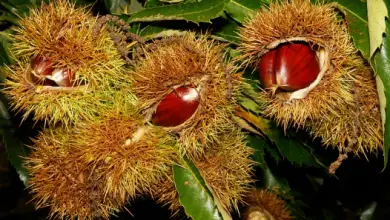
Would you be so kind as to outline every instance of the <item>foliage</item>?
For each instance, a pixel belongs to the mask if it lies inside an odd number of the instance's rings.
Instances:
[[[216,198],[210,190],[205,181],[193,163],[187,158],[182,159],[184,165],[182,166],[174,165],[173,170],[175,186],[179,194],[179,199],[180,203],[184,208],[187,215],[188,216],[195,220],[208,219],[213,219],[217,220],[228,219],[221,214],[227,212],[220,209]]]
[[[385,33],[390,33],[390,25],[388,20],[388,16],[386,8],[390,8],[390,4],[388,1],[384,2],[378,1],[369,1],[369,6],[368,18],[371,25],[369,25],[370,41],[370,55],[369,60],[377,76],[377,86],[380,99],[382,118],[382,122],[384,125],[384,149],[385,167],[387,166],[390,148],[390,136],[388,132],[390,129],[390,125],[387,121],[390,117],[390,108],[387,107],[387,101],[390,97],[390,76],[390,62],[389,58],[390,44],[390,37]]]
[[[387,14],[383,12],[370,20],[370,13],[377,13],[368,11],[366,1],[336,0],[327,0],[340,10],[340,17],[346,21],[354,44],[361,54],[371,65],[378,77],[378,86],[382,104],[385,133],[385,144],[383,160],[381,155],[368,155],[370,165],[364,160],[352,159],[342,166],[337,176],[328,175],[326,168],[337,158],[337,152],[331,149],[325,150],[319,140],[311,140],[305,132],[293,130],[284,131],[268,119],[261,116],[261,105],[255,100],[251,98],[251,94],[256,93],[257,83],[255,75],[249,72],[244,74],[252,86],[247,88],[240,99],[240,110],[237,114],[263,135],[262,136],[251,134],[247,136],[247,144],[256,150],[252,158],[259,163],[255,171],[256,176],[260,181],[255,184],[258,188],[278,189],[278,194],[286,200],[297,219],[346,219],[346,216],[364,219],[385,219],[390,216],[385,207],[390,204],[390,191],[387,186],[390,169],[378,172],[387,165],[390,146],[390,123],[386,123],[390,113],[386,100],[390,98],[390,65],[389,61],[390,45],[390,26]],[[235,49],[238,42],[237,34],[244,20],[257,10],[268,5],[269,0],[148,0],[144,1],[128,0],[105,0],[101,1],[85,0],[74,0],[79,5],[92,5],[92,11],[96,14],[108,13],[118,15],[130,24],[130,30],[150,41],[160,37],[180,34],[186,31],[209,32],[211,38],[228,43],[228,51],[231,57],[237,56]],[[173,170],[176,187],[186,214],[194,219],[227,219],[224,213],[218,207],[218,203],[191,161],[184,159],[186,167],[174,166]],[[1,96],[0,109],[0,126],[10,162],[17,172],[21,180],[26,183],[28,177],[23,166],[23,157],[28,156],[28,148],[24,146],[30,143],[29,139],[39,132],[40,125],[33,126],[29,118],[20,126],[20,119],[16,113],[8,111],[7,100]],[[38,7],[42,0],[2,0],[0,4],[0,64],[2,69],[13,62],[9,52],[7,35],[12,25],[18,25],[18,17],[28,14],[30,7]],[[371,25],[381,18],[385,25],[384,30]],[[367,0],[371,4],[381,4],[381,0]],[[371,46],[374,36],[382,41]],[[4,79],[4,71],[0,70],[0,80]],[[390,2],[383,1],[387,8],[390,9]]]

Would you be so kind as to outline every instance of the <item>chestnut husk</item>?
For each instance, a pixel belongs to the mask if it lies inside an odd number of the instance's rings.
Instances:
[[[291,42],[304,42],[310,45],[316,52],[319,59],[321,77],[316,79],[309,87],[292,92],[279,93],[275,95],[270,91],[265,90],[260,92],[256,98],[262,104],[262,112],[265,116],[273,119],[285,129],[290,127],[307,130],[315,138],[321,138],[324,145],[338,148],[340,152],[352,152],[357,155],[369,152],[377,152],[383,148],[383,135],[378,97],[376,90],[374,75],[370,67],[364,65],[364,60],[359,54],[351,41],[346,25],[340,22],[337,13],[332,4],[318,3],[313,4],[307,0],[295,0],[276,3],[271,3],[269,8],[264,8],[260,10],[245,23],[240,33],[240,37],[243,43],[238,49],[243,53],[236,59],[246,65],[258,66],[259,58],[282,43]],[[357,94],[365,94],[365,101],[361,101]]]
[[[188,33],[182,36],[167,37],[146,46],[144,52],[136,63],[133,75],[134,81],[131,88],[138,99],[137,107],[141,109],[147,121],[157,125],[156,118],[164,118],[164,115],[160,115],[158,107],[168,97],[173,96],[176,89],[188,86],[193,87],[192,91],[196,92],[199,97],[199,103],[194,102],[187,117],[179,123],[166,124],[164,128],[171,133],[178,136],[178,140],[181,144],[180,153],[188,155],[192,160],[201,157],[210,146],[210,142],[214,141],[217,137],[214,133],[236,125],[232,119],[237,95],[241,88],[242,78],[231,64],[224,64],[223,59],[223,51],[224,45],[208,39],[207,36],[197,36],[193,33]],[[175,106],[174,112],[179,111]],[[164,114],[171,115],[172,113],[167,112]]]

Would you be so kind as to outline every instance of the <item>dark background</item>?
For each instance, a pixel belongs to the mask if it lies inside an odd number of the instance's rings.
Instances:
[[[361,158],[351,158],[345,161],[337,171],[336,176],[330,176],[323,168],[309,168],[292,166],[288,161],[281,161],[277,163],[268,155],[266,155],[267,163],[274,174],[286,179],[297,202],[302,203],[296,211],[302,214],[296,219],[326,220],[330,219],[351,220],[382,220],[390,219],[390,167],[382,173],[383,159],[381,151],[378,155],[368,155],[366,159],[362,154]],[[0,145],[0,219],[46,219],[48,215],[48,208],[34,210],[34,204],[30,202],[31,196],[20,180],[15,170],[9,163],[6,150],[1,140]],[[139,219],[170,219],[170,211],[151,200],[144,198],[136,201],[127,207],[131,214],[126,212],[119,214],[111,219],[127,219],[132,220]],[[28,138],[34,137],[39,129],[39,125],[32,130],[32,123],[28,120],[19,128],[20,118],[14,116],[12,125],[5,129],[15,129],[16,134],[28,144]],[[318,154],[325,158],[337,159],[337,150],[325,149],[317,144],[316,150]],[[102,15],[107,13],[103,1],[99,0],[95,3],[93,11]],[[258,168],[255,173],[259,181],[256,185],[261,186],[263,171]],[[0,23],[0,31],[8,28],[11,24],[5,23]],[[177,22],[176,24],[183,24],[188,28],[188,22]],[[175,219],[185,219],[184,215],[179,215]],[[96,2],[90,0],[84,2]]]

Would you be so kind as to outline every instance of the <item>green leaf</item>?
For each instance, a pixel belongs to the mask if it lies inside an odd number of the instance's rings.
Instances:
[[[296,164],[300,166],[302,165],[311,166],[317,166],[317,164],[311,153],[308,151],[303,143],[291,137],[285,136],[280,128],[277,128],[275,124],[271,121],[266,119],[262,119],[264,123],[267,127],[266,133],[269,138],[275,143],[281,155],[291,162]]]
[[[11,3],[16,6],[25,5],[34,5],[41,4],[39,3],[43,0],[8,0],[9,3]]]
[[[262,113],[262,103],[258,100],[256,100],[257,92],[252,86],[248,84],[244,86],[242,94],[239,98],[239,103],[245,110],[236,109],[236,115],[242,118],[257,128],[271,140],[277,147],[281,155],[292,163],[296,164],[300,166],[304,165],[307,166],[318,166],[318,164],[313,156],[304,143],[298,140],[294,137],[285,135],[281,128],[277,127],[275,123],[267,119],[260,116]],[[277,155],[271,151],[270,152],[274,156],[277,161],[278,160]]]
[[[42,0],[32,1],[34,0],[19,0],[13,1],[7,0],[9,1],[4,1],[0,2],[0,10],[3,10],[8,12],[15,16],[24,16],[29,14],[29,11],[31,7],[36,7],[41,4]]]
[[[262,113],[264,108],[263,107],[264,105],[258,100],[256,98],[258,95],[258,91],[253,87],[257,86],[255,82],[250,80],[249,79],[247,84],[243,84],[242,88],[242,92],[238,98],[239,102],[239,104],[247,110],[248,110],[256,114],[260,114]]]
[[[195,220],[223,220],[222,216],[218,209],[217,205],[213,197],[212,193],[207,186],[199,171],[192,162],[185,158],[183,160],[183,166],[174,165],[173,170],[174,180],[175,186],[179,194],[179,199],[180,203],[184,208],[186,214],[190,217]]]
[[[131,0],[130,3],[130,14],[138,12],[144,9],[143,8],[143,7],[141,3],[136,0]]]
[[[243,95],[239,97],[239,102],[242,107],[255,113],[260,114],[262,110],[262,109],[255,100],[251,99],[249,96],[245,96],[246,94],[244,93]]]
[[[328,170],[332,162],[334,162],[328,155],[324,155],[317,153],[314,147],[312,146],[307,146],[308,151],[310,152],[313,158],[319,166],[326,170]],[[321,146],[316,146],[322,148],[323,148],[322,144]]]
[[[271,145],[267,144],[268,145],[264,145],[264,146],[267,151],[272,157],[275,161],[277,163],[281,160],[280,156],[281,158],[280,154],[276,148]]]
[[[374,220],[375,211],[377,211],[377,204],[378,206],[377,202],[374,201],[372,202],[366,207],[365,208],[363,212],[362,212],[360,216],[360,220]]]
[[[388,12],[385,4],[383,0],[368,0],[367,2],[368,20],[369,34],[370,40],[370,57],[372,56],[377,49],[381,46],[383,38],[383,35],[385,31],[386,27],[385,20],[387,16],[388,18]]]
[[[257,128],[271,140],[277,147],[281,155],[292,163],[302,167],[302,165],[309,166],[318,166],[317,162],[313,156],[306,147],[303,142],[299,141],[294,137],[290,135],[286,136],[282,130],[276,126],[276,124],[270,120],[257,115],[255,115],[242,109],[236,109],[236,115],[240,117],[250,123]]]
[[[241,23],[243,23],[247,17],[251,15],[257,10],[262,7],[269,5],[269,1],[267,0],[231,0],[229,4],[228,3],[225,9],[226,11],[232,18]]]
[[[385,218],[390,215],[389,208],[388,197],[384,197],[386,198],[385,201],[381,200],[377,201],[372,201],[365,206],[361,211],[359,217],[360,220],[372,220],[383,219],[387,219],[389,218]]]
[[[364,1],[339,0],[338,0],[327,0],[330,2],[336,2],[338,8],[342,11],[345,16],[350,34],[356,47],[362,54],[364,58],[368,59],[369,55],[369,43],[368,20],[366,2]]]
[[[9,129],[11,126],[11,120],[7,110],[7,106],[3,103],[1,99],[0,100],[0,129],[5,130],[5,129]]]
[[[119,15],[124,14],[132,14],[142,10],[143,8],[141,3],[140,3],[136,0],[106,0],[104,1],[106,8],[111,12],[109,13]]]
[[[23,145],[16,135],[9,115],[7,110],[7,106],[5,104],[3,96],[0,96],[0,128],[3,132],[3,138],[8,156],[10,162],[15,169],[18,174],[20,179],[26,186],[29,178],[28,173],[24,166],[23,167],[24,159],[21,157],[26,157],[29,153],[29,149]]]
[[[388,162],[390,146],[390,124],[388,120],[390,117],[390,108],[386,106],[388,105],[387,100],[390,99],[390,35],[389,37],[390,31],[390,24],[388,20],[386,20],[386,34],[383,38],[383,42],[379,49],[375,52],[373,57],[371,60],[371,64],[374,70],[377,75],[377,86],[381,104],[382,116],[382,123],[384,123],[384,170],[386,167]],[[390,9],[390,2],[386,1],[386,7]]]
[[[168,28],[161,26],[153,25],[151,24],[140,30],[138,34],[145,39],[148,40],[156,38],[165,37],[176,35],[182,35],[186,32],[183,30],[177,30]]]
[[[0,67],[2,66],[11,64],[13,62],[10,57],[9,46],[8,38],[1,33],[6,33],[4,32],[0,32]],[[0,70],[0,82],[3,82],[5,75],[4,77],[4,72]]]
[[[29,177],[28,173],[26,169],[23,165],[24,161],[23,157],[27,157],[29,154],[29,149],[24,146],[19,140],[13,131],[9,129],[5,130],[3,130],[3,137],[6,149],[8,156],[8,158],[12,165],[15,169],[18,174],[21,181],[27,186]]]
[[[265,168],[265,160],[264,156],[265,156],[264,146],[268,144],[265,140],[259,137],[253,135],[249,135],[246,137],[246,141],[248,145],[249,146],[254,149],[255,149],[255,152],[252,159],[257,162],[258,162],[260,167],[263,168]]]
[[[29,13],[30,8],[33,8],[41,5],[42,1],[47,3],[50,1],[48,0],[3,0],[1,1],[0,2],[0,21],[7,26],[7,23],[11,23],[13,25],[19,25],[18,21],[20,17],[22,17],[28,15]]]
[[[287,180],[281,177],[274,175],[274,174],[271,169],[267,166],[263,170],[263,176],[262,174],[261,180],[266,188],[270,190],[274,190],[277,189],[277,191],[282,195],[288,196],[291,190]]]
[[[3,13],[2,17],[1,15],[0,17],[0,21],[3,21],[11,23],[13,25],[18,25],[18,21],[17,17],[9,13]]]
[[[131,18],[130,22],[144,22],[166,20],[183,20],[190,21],[195,23],[204,22],[210,22],[211,19],[218,17],[223,10],[225,6],[229,1],[227,0],[210,0],[206,1],[204,0],[200,2],[194,2],[183,4],[176,4],[157,7],[151,8],[146,8],[139,12],[134,14]]]
[[[169,4],[185,3],[198,2],[203,1],[201,0],[147,0],[145,3],[145,8],[157,7],[162,6]]]
[[[184,2],[184,0],[160,0],[160,2],[168,3],[171,4],[180,3]]]
[[[317,161],[309,151],[304,143],[298,140],[292,134],[294,133],[287,130],[287,135],[272,121],[262,117],[259,115],[255,115],[252,113],[241,108],[236,108],[236,115],[247,122],[248,122],[254,127],[255,127],[268,137],[270,141],[271,141],[275,144],[281,155],[292,163],[302,167],[302,165],[309,166],[318,166]]]
[[[259,163],[259,166],[264,169],[266,165],[265,164],[265,150],[269,153],[276,162],[276,163],[280,161],[280,155],[278,151],[263,138],[253,135],[248,135],[247,138],[247,142],[248,146],[249,146],[256,150],[253,156],[253,160],[254,160]]]
[[[213,25],[212,33],[212,37],[218,40],[225,41],[234,44],[238,44],[240,41],[238,37],[238,33],[239,24],[233,20],[231,19],[221,19]]]
[[[158,0],[147,0],[145,3],[145,8],[150,8],[162,6],[166,5],[165,3]]]
[[[171,36],[176,35],[183,35],[187,31],[195,31],[199,33],[203,33],[207,31],[210,33],[210,37],[218,40],[223,41],[234,44],[238,44],[238,40],[236,31],[238,27],[238,23],[231,19],[225,19],[220,17],[212,20],[212,24],[208,24],[204,23],[199,27],[194,24],[190,25],[183,21],[179,21],[171,22],[165,21],[153,22],[145,26],[140,30],[136,33],[141,36],[147,40],[157,38]]]

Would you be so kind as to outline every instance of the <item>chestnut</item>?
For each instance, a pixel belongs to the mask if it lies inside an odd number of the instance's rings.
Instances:
[[[162,101],[158,104],[155,112],[152,116],[152,123],[159,126],[170,127],[174,127],[182,124],[190,118],[196,111],[199,105],[200,101],[200,95],[196,88],[190,84],[186,86],[181,86],[177,88],[162,99]]]
[[[284,91],[291,92],[308,87],[313,81],[315,81],[320,71],[320,67],[316,52],[306,43],[294,42],[292,43],[284,43],[269,51],[262,56],[258,65],[258,69],[260,77],[260,81],[265,88],[270,88],[274,91],[280,89]]]
[[[47,86],[51,86],[70,87],[75,79],[75,75],[73,73],[70,69],[54,69],[54,62],[50,58],[40,55],[35,56],[37,57],[32,58],[31,63],[32,72],[34,81],[40,84]]]
[[[31,67],[34,75],[38,77],[47,76],[47,75],[51,75],[54,70],[53,65],[53,61],[49,59],[46,57],[39,55],[38,55],[32,59],[31,62]]]

